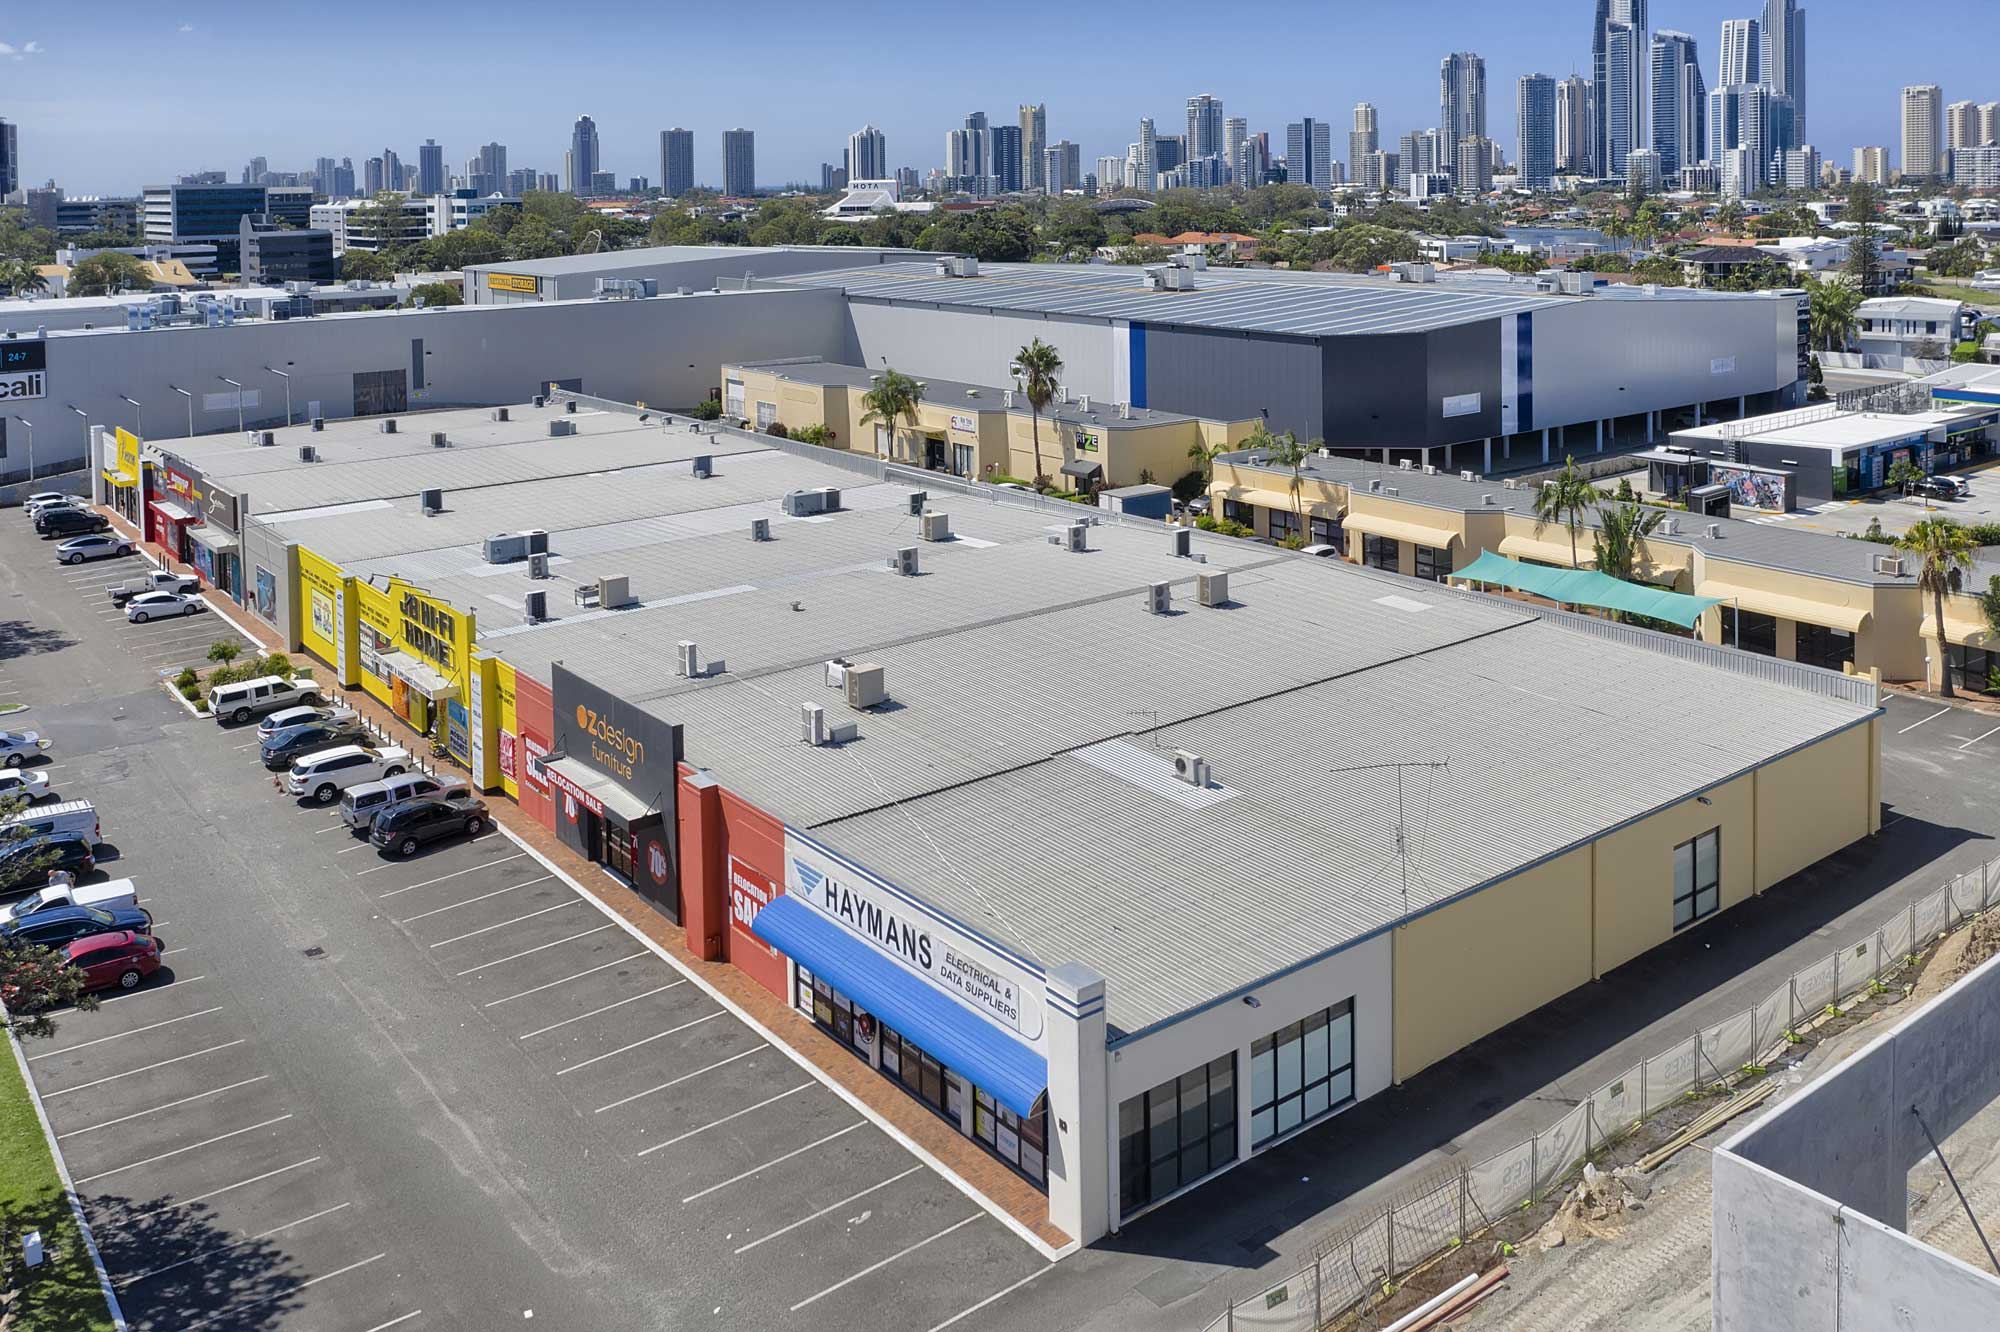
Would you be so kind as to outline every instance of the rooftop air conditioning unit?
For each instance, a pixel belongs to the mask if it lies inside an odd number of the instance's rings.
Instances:
[[[485,563],[492,564],[507,564],[526,558],[529,554],[525,539],[520,533],[501,533],[487,536],[482,543],[482,556]],[[426,511],[430,511],[427,500]]]
[[[1071,552],[1080,553],[1088,551],[1087,539],[1088,524],[1081,522],[1066,524],[1063,535],[1065,548]]]
[[[1482,493],[1481,498],[1482,506],[1490,507],[1496,505],[1496,496],[1492,493]]]
[[[809,516],[821,513],[824,508],[824,497],[821,491],[813,490],[801,490],[787,493],[781,499],[781,510],[785,515],[793,517]]]
[[[311,419],[309,427],[311,431],[319,432],[324,430],[325,422],[323,417],[316,416]]]
[[[1378,477],[1372,477],[1368,479],[1367,490],[1372,493],[1378,493],[1382,490],[1383,486],[1382,480]]]
[[[770,521],[768,517],[760,517],[751,519],[750,528],[750,536],[753,542],[766,542],[770,540]]]
[[[433,448],[443,448],[450,447],[450,441],[447,433],[442,431],[435,431],[430,433],[430,441]]]
[[[889,557],[887,565],[901,576],[915,576],[919,571],[918,552],[916,547],[899,548]]]
[[[1480,476],[1478,472],[1468,469],[1462,469],[1459,474],[1461,480],[1470,482],[1479,480]]]
[[[1205,790],[1210,784],[1210,768],[1205,759],[1198,754],[1184,750],[1176,750],[1173,762],[1176,779]]]
[[[1678,535],[1678,519],[1670,515],[1662,518],[1658,529],[1661,535],[1671,536]]]
[[[1002,390],[1002,397],[1003,407],[1007,409],[1012,409],[1015,405],[1015,390],[1010,388]]]
[[[821,512],[829,513],[839,511],[842,506],[840,489],[833,487],[821,487],[815,492],[820,496],[821,504]]]
[[[612,609],[624,607],[632,602],[629,592],[629,577],[620,575],[601,577],[598,581],[598,605],[600,609]]]
[[[922,540],[930,542],[944,542],[952,539],[949,515],[946,512],[933,512],[921,514],[919,534]]]
[[[828,730],[824,708],[819,705],[805,702],[802,706],[801,723],[801,737],[803,742],[816,747],[825,745],[828,740]]]
[[[529,576],[534,579],[546,579],[550,576],[549,567],[549,556],[545,553],[532,553],[528,555]]]
[[[1904,561],[1901,556],[1884,554],[1875,556],[1875,573],[1895,577],[1903,577],[1905,570]]]
[[[534,590],[525,594],[524,601],[525,619],[531,623],[547,620],[546,605],[547,592],[540,590]]]
[[[257,444],[261,447],[270,447],[275,445],[275,431],[264,430],[256,432],[257,438]]]
[[[869,663],[854,663],[845,669],[845,690],[849,707],[858,710],[876,707],[887,701],[883,666]]]
[[[1163,581],[1149,584],[1145,594],[1145,606],[1151,614],[1162,615],[1171,613],[1171,584]]]
[[[495,422],[507,422],[510,418],[509,408],[502,406],[494,408],[491,415],[491,419]]]
[[[550,437],[564,437],[573,436],[577,430],[574,422],[559,419],[548,422],[548,433]]]
[[[1405,472],[1413,471],[1415,467],[1414,461],[1409,459],[1403,459],[1398,462],[1398,469]]]
[[[927,499],[927,492],[921,491],[913,491],[907,496],[908,511],[913,517],[923,514]]]
[[[1229,604],[1228,575],[1226,571],[1217,570],[1197,573],[1197,600],[1202,607],[1218,608]]]
[[[677,667],[677,675],[684,678],[697,678],[701,675],[697,642],[689,640],[682,640],[677,643],[676,657]]]
[[[443,490],[439,488],[430,488],[422,491],[420,495],[420,504],[424,513],[428,516],[443,512]]]
[[[1171,534],[1171,555],[1177,558],[1186,558],[1192,554],[1192,530],[1187,528],[1175,528]]]
[[[1091,403],[1089,394],[1078,394],[1077,404],[1079,411],[1088,414],[1091,410]]]
[[[952,260],[952,268],[954,275],[963,278],[978,276],[978,262],[977,257],[966,255],[964,256],[954,256]]]
[[[1054,401],[1058,404],[1067,404],[1069,397],[1069,391],[1067,386],[1060,384],[1056,386]]]
[[[1425,463],[1423,467],[1424,474],[1434,476],[1440,474],[1440,469],[1434,464]]]
[[[531,407],[540,408],[546,405],[546,395],[537,394],[531,397]]]
[[[397,434],[397,422],[394,417],[382,419],[378,424],[379,432],[385,434]]]
[[[1717,540],[1721,539],[1723,535],[1721,525],[1717,523],[1709,523],[1705,525],[1705,533],[1708,538],[1712,540]]]
[[[948,277],[952,275],[952,267],[949,257],[941,257],[934,262],[935,275]]]
[[[691,471],[694,478],[699,479],[708,479],[712,474],[712,455],[698,455],[693,458]]]
[[[546,529],[525,529],[519,534],[527,540],[527,550],[529,554],[548,554],[549,546],[548,533]]]
[[[575,414],[578,410],[578,403],[576,399],[571,398],[564,401],[564,411],[568,414]]]
[[[317,459],[316,447],[308,444],[299,447],[299,460],[304,463],[314,463]]]

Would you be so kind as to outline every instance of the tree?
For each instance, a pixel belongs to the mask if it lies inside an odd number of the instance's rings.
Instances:
[[[1289,468],[1291,472],[1289,487],[1293,499],[1297,533],[1304,534],[1306,527],[1302,504],[1303,468],[1305,462],[1318,446],[1317,442],[1310,444],[1300,441],[1292,431],[1286,431],[1271,438],[1265,450],[1269,462],[1276,466]]]
[[[1598,507],[1604,498],[1584,473],[1576,467],[1573,456],[1566,456],[1564,467],[1556,476],[1543,482],[1534,499],[1534,510],[1538,525],[1559,521],[1568,531],[1572,555],[1571,568],[1581,567],[1578,554],[1577,535],[1584,515]]]
[[[134,256],[115,251],[104,251],[84,259],[72,268],[66,293],[73,296],[96,296],[113,295],[150,283],[145,265]]]
[[[19,1038],[46,1038],[56,1031],[47,1010],[71,1006],[86,1011],[95,1007],[97,1000],[83,991],[85,978],[81,972],[68,966],[65,957],[55,949],[0,938],[0,994],[5,997],[5,1026]],[[24,796],[0,796],[0,851],[12,852],[32,836],[24,825],[7,826],[7,821],[29,812],[30,803]],[[26,870],[33,875],[54,863],[53,853],[28,851]]]
[[[24,258],[18,259],[0,258],[0,289],[16,297],[28,295],[47,289],[47,280],[39,271],[39,266],[32,261]]]
[[[1809,335],[1814,345],[1829,351],[1844,350],[1850,343],[1858,327],[1858,307],[1862,299],[1861,290],[1844,274],[1824,278],[1809,276],[1804,280],[1809,299]]]
[[[569,246],[564,233],[550,226],[541,214],[531,213],[520,220],[507,234],[507,258],[511,260],[523,260],[556,257],[569,254]]]
[[[1887,484],[1896,487],[1906,495],[1909,491],[1911,486],[1924,479],[1926,474],[1920,466],[1907,458],[1902,458],[1892,465],[1887,474],[1886,479]]]
[[[342,254],[340,269],[342,278],[351,280],[384,281],[392,279],[395,275],[395,269],[384,255],[368,251],[351,249]]]
[[[1635,581],[1643,568],[1651,563],[1644,539],[1658,528],[1665,516],[1664,510],[1629,501],[1621,501],[1601,508],[1594,563],[1597,570],[1622,581]]]
[[[1857,225],[1849,239],[1849,252],[1845,270],[1864,294],[1877,290],[1881,280],[1880,252],[1875,219],[1880,209],[1880,196],[1873,185],[1858,180],[1849,187],[1844,211],[1846,220]]]
[[[411,291],[412,300],[421,300],[426,308],[460,305],[464,303],[460,287],[455,284],[443,282],[433,282],[417,285]]]
[[[1039,487],[1046,484],[1039,443],[1039,415],[1054,398],[1060,383],[1063,362],[1057,349],[1037,338],[1018,350],[1012,370],[1030,404],[1036,473],[1035,484]]]
[[[1744,226],[1745,212],[1740,201],[1731,200],[1722,204],[1716,211],[1713,218],[1715,225],[1723,231],[1732,233]]]
[[[861,396],[865,410],[860,420],[861,424],[884,426],[889,430],[889,456],[894,457],[896,428],[900,422],[915,428],[919,423],[918,407],[923,399],[923,387],[917,380],[892,369],[886,369],[873,388]]]
[[[1918,522],[1896,542],[1897,547],[1922,559],[1918,574],[1918,590],[1930,597],[1937,641],[1936,658],[1939,666],[1942,697],[1955,698],[1949,663],[1944,601],[1947,592],[1958,593],[1965,573],[1971,568],[1977,549],[1972,533],[1950,518],[1932,517]]]

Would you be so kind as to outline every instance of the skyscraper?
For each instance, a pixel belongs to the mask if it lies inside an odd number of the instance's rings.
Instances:
[[[343,157],[339,166],[335,168],[333,186],[330,192],[337,198],[352,198],[356,192],[356,183],[355,172],[351,157]]]
[[[446,188],[446,176],[442,148],[432,139],[428,139],[419,149],[419,165],[417,193],[428,196],[444,193]]]
[[[1551,188],[1557,157],[1557,87],[1555,79],[1543,74],[1529,74],[1521,77],[1517,85],[1517,166],[1520,183],[1528,189],[1541,191]]]
[[[1756,83],[1761,80],[1761,41],[1759,21],[1755,18],[1725,20],[1722,24],[1717,86]]]
[[[1945,109],[1945,146],[1952,149],[1975,146],[1982,141],[1978,136],[1978,114],[1976,104],[1968,99],[1949,104]]]
[[[669,198],[681,198],[694,188],[694,171],[693,166],[694,136],[691,130],[675,127],[660,132],[660,176],[663,192]]]
[[[1878,186],[1887,184],[1888,172],[1888,149],[1882,146],[1864,146],[1853,149],[1853,178],[1858,181]]]
[[[994,190],[999,193],[1019,192],[1023,187],[1024,152],[1022,132],[1019,125],[995,125],[989,130],[991,149],[990,156]]]
[[[1045,104],[1022,104],[1019,108],[1019,127],[1021,142],[1021,157],[1020,180],[1023,188],[1059,193],[1060,189],[1052,189],[1047,178],[1045,154],[1048,150]]]
[[[1797,7],[1797,0],[1765,0],[1760,29],[1760,80],[1776,95],[1792,99],[1791,141],[1775,145],[1779,149],[1795,147],[1806,137],[1805,52],[1805,11]]]
[[[1456,142],[1457,159],[1451,176],[1457,193],[1464,197],[1470,197],[1490,191],[1492,187],[1492,144],[1482,135],[1463,135]]]
[[[883,132],[869,123],[849,137],[847,153],[848,180],[878,180],[887,177],[886,138]]]
[[[1082,177],[1080,148],[1078,144],[1065,139],[1045,148],[1042,175],[1044,187],[1049,194],[1054,195],[1082,189]]]
[[[1599,121],[1595,113],[1592,82],[1580,76],[1573,75],[1558,82],[1556,86],[1555,131],[1555,171],[1567,174],[1594,175],[1594,154]]]
[[[963,181],[973,175],[973,137],[971,131],[961,128],[946,132],[944,174],[949,179]]]
[[[1358,180],[1362,174],[1362,164],[1367,154],[1379,151],[1380,143],[1376,108],[1370,103],[1360,101],[1352,110],[1352,126],[1349,137],[1349,164],[1353,177]]]
[[[1603,155],[1598,165],[1601,175],[1623,176],[1626,154],[1643,144],[1642,105],[1644,60],[1640,51],[1641,31],[1629,22],[1613,19],[1605,23],[1605,81],[1601,89],[1599,110],[1605,126],[1602,137]]]
[[[993,168],[991,163],[989,122],[986,113],[982,111],[968,114],[964,121],[969,155],[965,175],[981,177],[993,175]]]
[[[381,188],[391,191],[401,191],[404,187],[404,168],[399,156],[394,150],[385,148],[381,156],[383,184]]]
[[[1710,94],[1707,118],[1708,158],[1720,168],[1726,168],[1725,155],[1735,151],[1743,153],[1745,163],[1736,175],[1746,193],[1766,184],[1775,149],[1772,140],[1771,91],[1761,84],[1738,84],[1718,88]]]
[[[754,131],[742,127],[723,131],[724,195],[740,198],[752,196],[755,191],[755,164]]]
[[[1463,137],[1486,137],[1486,101],[1484,58],[1470,52],[1458,52],[1445,57],[1440,64],[1440,129],[1445,171],[1456,171],[1456,143]]]
[[[1332,185],[1329,125],[1322,121],[1309,117],[1287,126],[1287,177],[1290,182],[1305,184],[1321,191]]]
[[[382,157],[369,157],[364,164],[364,195],[369,198],[374,198],[386,189],[384,163]]]
[[[1186,157],[1189,161],[1205,157],[1222,157],[1224,150],[1224,122],[1222,101],[1213,95],[1203,94],[1188,99],[1186,103],[1186,124],[1185,149]]]
[[[1700,72],[1695,39],[1686,33],[1662,29],[1653,35],[1650,57],[1652,87],[1651,110],[1652,129],[1651,146],[1661,180],[1676,174],[1682,166],[1698,162],[1703,155],[1706,91]]]
[[[1901,101],[1902,169],[1905,178],[1933,179],[1941,175],[1942,94],[1938,85],[1914,85],[1903,88]]]
[[[334,175],[337,168],[335,159],[323,156],[316,159],[313,174],[314,187],[320,193],[332,195]]]
[[[19,188],[19,158],[17,126],[0,118],[0,198]]]
[[[1158,162],[1155,124],[1151,118],[1143,118],[1139,124],[1139,137],[1133,159],[1132,186],[1142,193],[1150,194],[1157,191]]]
[[[2000,143],[2000,102],[1987,102],[1979,105],[1977,109],[1977,142],[1981,144]]]
[[[1244,182],[1236,174],[1244,143],[1248,137],[1247,119],[1240,117],[1229,117],[1224,122],[1223,159],[1232,179],[1238,184],[1250,187],[1262,182]]]
[[[576,120],[573,126],[568,161],[569,177],[566,188],[574,195],[587,195],[591,192],[593,176],[600,170],[600,156],[598,134],[594,121],[589,115],[583,115]]]

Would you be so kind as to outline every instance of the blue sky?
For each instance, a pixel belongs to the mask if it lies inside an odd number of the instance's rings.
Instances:
[[[1512,6],[1485,0],[1296,3],[1095,5],[1024,0],[1010,4],[671,4],[486,0],[481,3],[357,0],[335,8],[291,2],[136,4],[98,0],[88,26],[64,20],[64,5],[0,5],[0,117],[20,125],[23,183],[54,177],[72,194],[126,192],[200,168],[237,172],[255,154],[281,170],[307,169],[320,154],[363,160],[390,145],[410,163],[425,137],[439,140],[454,171],[486,140],[508,144],[511,164],[558,172],[572,119],[585,112],[597,119],[607,170],[656,178],[658,130],[676,124],[696,130],[698,177],[719,180],[721,130],[741,124],[756,129],[759,183],[812,179],[865,120],[885,130],[892,165],[941,166],[943,134],[974,109],[1011,123],[1021,101],[1046,102],[1050,138],[1078,141],[1088,171],[1099,154],[1123,152],[1143,115],[1178,133],[1187,96],[1208,92],[1282,144],[1284,123],[1309,114],[1328,118],[1342,159],[1350,108],[1361,99],[1377,104],[1384,138],[1436,123],[1438,58],[1460,48],[1487,58],[1490,133],[1513,151],[1513,81],[1526,71],[1563,75],[1586,68],[1591,0]],[[1897,144],[1899,91],[1905,83],[1941,83],[1946,100],[2000,100],[1990,41],[2000,5],[1984,0],[1907,15],[1859,0],[1815,0],[1808,5],[1809,141],[1844,165],[1857,143]],[[1756,1],[1653,0],[1652,25],[1692,32],[1712,85],[1720,20],[1757,13]]]

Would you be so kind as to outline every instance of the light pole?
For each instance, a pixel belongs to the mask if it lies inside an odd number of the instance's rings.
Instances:
[[[182,396],[186,399],[188,419],[188,437],[192,438],[195,433],[194,429],[193,396],[191,391],[174,386],[170,384],[169,387],[173,392]]]
[[[241,383],[227,377],[218,375],[217,377],[220,381],[230,385],[236,390],[236,404],[238,409],[239,425],[239,433],[244,433],[243,402],[243,387]]]
[[[33,436],[33,424],[19,415],[15,415],[14,419],[27,430],[28,465],[28,479],[31,484],[35,474]]]
[[[86,436],[86,448],[85,457],[89,458],[89,417],[88,413],[72,404],[66,404],[68,409],[83,419]]]
[[[135,407],[135,433],[144,439],[142,404],[126,395],[118,394],[117,396],[123,401]]]
[[[286,422],[288,428],[292,425],[292,401],[289,381],[291,376],[288,372],[266,365],[262,369],[280,377],[285,381],[286,403]]]

